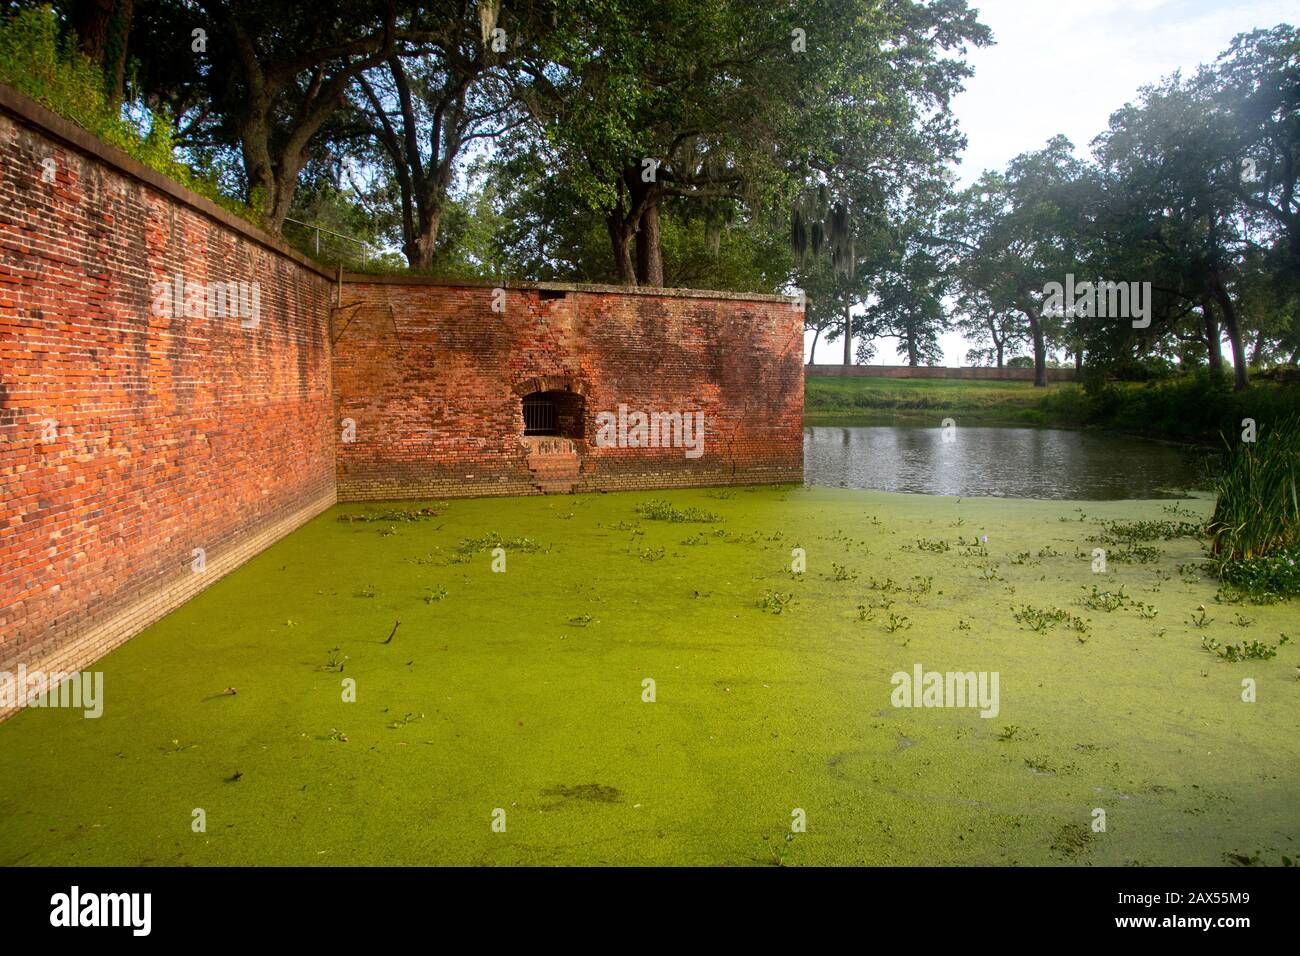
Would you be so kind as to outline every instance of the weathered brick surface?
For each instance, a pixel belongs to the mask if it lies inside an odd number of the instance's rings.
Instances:
[[[575,442],[581,468],[577,491],[801,480],[802,474],[802,312],[786,301],[613,292],[508,288],[503,312],[493,311],[493,289],[372,280],[346,283],[334,323],[336,414],[355,423],[356,438],[338,446],[338,492],[341,500],[537,493],[543,489],[523,438],[522,395],[539,390],[569,390],[583,397],[582,438]],[[597,414],[617,411],[621,403],[631,411],[704,412],[704,454],[687,459],[682,448],[596,447]]]
[[[330,286],[327,278],[140,180],[113,164],[74,149],[71,141],[0,110],[0,671],[54,660],[73,667],[86,665],[333,501],[335,464],[328,317]],[[258,326],[245,329],[237,318],[153,316],[152,284],[180,273],[189,281],[256,281],[261,285]],[[194,548],[206,549],[208,571],[200,575],[191,570]]]
[[[0,671],[82,669],[337,500],[509,494],[800,480],[802,467],[802,312],[784,300],[717,293],[642,293],[604,287],[521,284],[506,291],[504,313],[492,310],[493,288],[365,276],[336,288],[319,266],[0,85]],[[682,447],[598,447],[597,414],[617,411],[621,403],[631,411],[704,414],[703,455],[690,459]],[[180,275],[189,283],[257,282],[261,314],[250,328],[234,316],[159,314],[156,284]],[[570,393],[556,405],[560,438],[523,441],[522,396],[543,389]],[[193,571],[194,549],[206,551],[206,572]],[[343,420],[355,421],[355,441],[344,441]]]

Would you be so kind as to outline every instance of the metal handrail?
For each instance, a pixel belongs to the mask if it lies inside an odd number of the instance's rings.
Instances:
[[[353,242],[361,246],[363,254],[363,262],[368,264],[368,244],[361,240],[331,231],[320,226],[306,223],[286,216],[284,221],[294,223],[315,231],[315,251],[318,256],[320,252],[320,236],[322,232],[338,238]]]

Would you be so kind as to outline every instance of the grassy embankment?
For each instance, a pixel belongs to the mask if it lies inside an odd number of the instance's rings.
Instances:
[[[1070,386],[1052,385],[1045,391],[1034,389],[1031,382],[918,379],[807,377],[805,381],[805,423],[810,425],[897,424],[937,425],[943,417],[954,417],[960,424],[1001,425],[1046,424],[1047,420],[1040,407],[1044,396]]]
[[[1261,381],[1240,394],[1202,377],[1189,376],[1150,383],[1112,383],[1092,396],[1076,384],[1063,383],[1036,390],[1030,382],[914,379],[811,377],[805,379],[805,423],[809,425],[865,425],[900,424],[937,426],[944,417],[951,417],[960,425],[1018,425],[1064,427],[1102,427],[1125,433],[1178,440],[1221,443],[1220,435],[1236,435],[1242,419],[1250,416],[1263,425],[1300,412],[1300,387]]]
[[[986,864],[1279,864],[1300,850],[1294,798],[1300,755],[1300,689],[1293,606],[1219,606],[1195,536],[1211,501],[1078,503],[929,497],[826,489],[767,488],[449,502],[423,517],[384,505],[341,507],[315,520],[105,658],[105,713],[97,721],[66,710],[28,709],[0,726],[0,865],[21,864]],[[1000,712],[892,706],[892,674],[925,670],[998,672]],[[1112,550],[1105,575],[1090,570],[1095,546]],[[791,548],[807,549],[807,572],[790,573]],[[491,572],[494,546],[506,548],[507,572]],[[807,833],[791,834],[793,810],[807,813]],[[1242,702],[1243,678],[1256,682],[1256,702]],[[192,832],[194,809],[206,811],[206,833]],[[492,831],[494,809],[506,811],[506,833]],[[343,701],[344,680],[356,679],[356,703]],[[1106,810],[1106,831],[1092,830],[1095,808]]]

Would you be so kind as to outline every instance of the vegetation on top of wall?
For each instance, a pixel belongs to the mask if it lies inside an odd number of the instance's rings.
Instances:
[[[177,160],[173,152],[172,125],[164,113],[150,113],[147,132],[142,131],[143,124],[127,118],[105,90],[103,71],[77,48],[75,35],[60,36],[59,22],[52,8],[48,6],[17,11],[13,16],[0,18],[0,80],[157,172],[256,225],[261,225],[254,209],[220,192],[213,178]]]

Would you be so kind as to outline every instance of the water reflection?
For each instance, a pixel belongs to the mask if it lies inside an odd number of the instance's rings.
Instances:
[[[858,427],[818,426],[805,428],[805,480],[806,484],[946,495],[1093,500],[1174,497],[1197,481],[1202,453],[1147,440],[1095,432],[1021,428],[957,427],[951,434],[952,442],[943,441],[943,429],[904,426]]]

